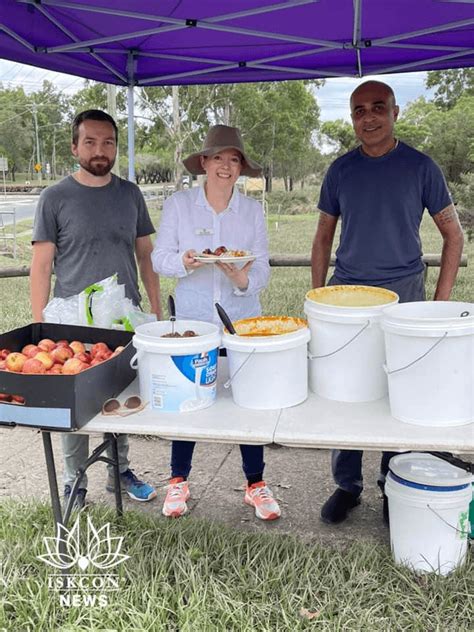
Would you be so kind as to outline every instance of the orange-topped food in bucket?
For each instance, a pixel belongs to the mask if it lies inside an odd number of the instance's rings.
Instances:
[[[246,337],[265,336],[274,336],[291,333],[307,327],[307,321],[301,318],[282,316],[262,316],[258,317],[243,319],[233,322],[237,335]]]
[[[312,289],[306,295],[307,299],[319,304],[330,305],[344,308],[371,307],[390,304],[396,302],[398,298],[397,294],[393,291],[378,287],[354,285],[336,285]]]

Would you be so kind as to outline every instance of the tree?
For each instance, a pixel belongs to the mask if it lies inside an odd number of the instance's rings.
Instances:
[[[292,189],[294,180],[304,178],[307,174],[308,163],[305,159],[305,154],[311,149],[313,135],[319,126],[319,110],[313,88],[319,86],[321,82],[293,81],[286,82],[271,82],[260,84],[241,84],[235,87],[233,94],[233,104],[231,112],[231,124],[238,126],[242,131],[247,147],[264,168],[267,190],[271,192],[273,176],[277,175],[283,178],[288,189]]]
[[[449,109],[453,107],[461,96],[474,96],[474,68],[465,68],[463,69],[442,70],[429,72],[426,81],[427,88],[435,87],[436,89],[434,102],[437,106],[443,109]]]
[[[43,173],[45,173],[46,164],[50,164],[50,174],[54,178],[63,173],[65,167],[71,165],[72,161],[70,149],[71,138],[70,133],[70,106],[69,99],[52,83],[44,80],[42,89],[29,95],[33,118],[36,110],[35,124],[38,128],[38,137],[40,145],[40,153]]]
[[[357,144],[357,142],[352,125],[341,119],[337,119],[332,121],[325,121],[321,126],[321,139],[323,144],[327,143],[335,150],[337,157],[353,149]]]
[[[0,89],[0,154],[8,159],[9,170],[14,182],[16,171],[27,168],[29,160],[32,155],[34,132],[31,115],[31,107],[23,88],[19,87],[14,89]]]

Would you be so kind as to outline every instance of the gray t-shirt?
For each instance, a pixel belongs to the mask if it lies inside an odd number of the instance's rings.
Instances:
[[[54,296],[63,298],[80,293],[86,286],[117,273],[119,283],[125,285],[126,295],[137,305],[140,301],[135,253],[135,239],[155,232],[139,187],[112,174],[112,182],[102,187],[91,187],[80,184],[70,175],[58,183],[47,188],[41,194],[36,211],[32,242],[45,241],[54,243],[56,247],[54,266],[56,277]]]

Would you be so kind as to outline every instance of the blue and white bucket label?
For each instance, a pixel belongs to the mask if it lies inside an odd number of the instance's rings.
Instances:
[[[161,364],[159,373],[155,367],[151,374],[150,386],[151,390],[150,404],[152,409],[164,412],[188,412],[206,408],[213,404],[216,396],[218,348],[212,350],[192,355],[170,356]]]

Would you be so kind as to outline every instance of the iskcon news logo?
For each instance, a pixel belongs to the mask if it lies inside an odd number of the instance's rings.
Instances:
[[[121,552],[124,537],[111,535],[109,522],[97,530],[88,515],[83,528],[80,513],[70,529],[61,524],[57,524],[57,533],[55,537],[43,537],[46,553],[36,557],[50,566],[63,572],[48,577],[48,587],[59,593],[60,606],[96,606],[103,607],[109,604],[109,593],[120,589],[120,576],[109,572],[130,557]]]

